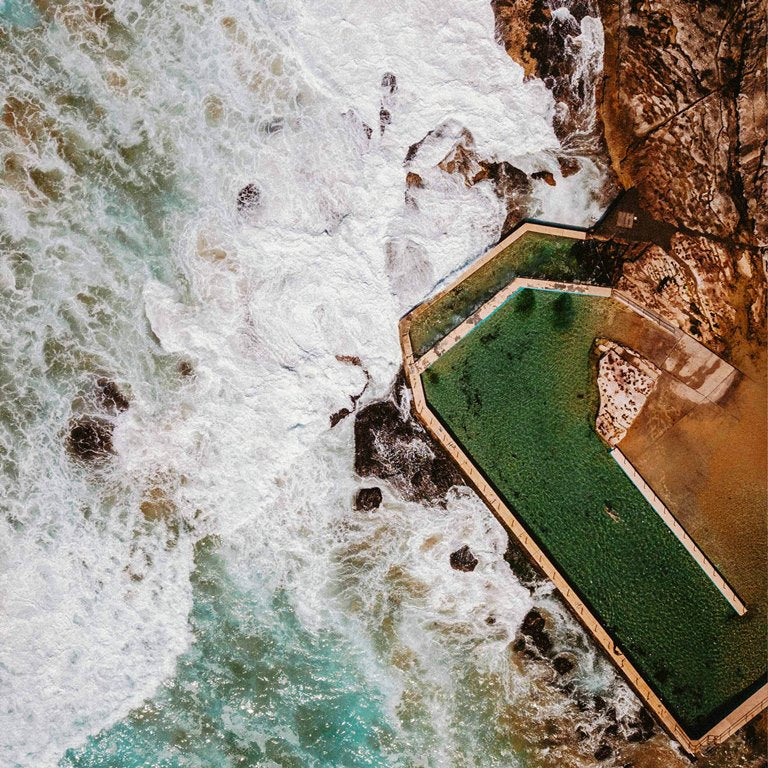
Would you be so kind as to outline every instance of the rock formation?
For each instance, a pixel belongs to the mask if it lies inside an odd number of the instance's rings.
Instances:
[[[404,498],[429,503],[444,504],[448,492],[452,487],[465,484],[463,478],[453,461],[413,416],[410,407],[410,398],[402,372],[398,376],[388,399],[372,403],[359,410],[355,422],[355,472],[362,477],[374,477],[390,482]]]
[[[468,545],[464,545],[459,549],[451,553],[449,558],[450,566],[455,570],[466,572],[472,572],[478,564],[478,560],[471,551]]]
[[[658,367],[634,351],[609,340],[599,339],[595,342],[597,350],[601,353],[598,365],[598,377],[599,407],[595,425],[598,435],[612,447],[616,446],[623,438],[642,408],[653,389],[661,373]]]

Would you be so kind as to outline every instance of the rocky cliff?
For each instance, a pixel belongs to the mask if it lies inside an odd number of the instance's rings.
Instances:
[[[492,0],[498,40],[531,76],[541,76],[552,92],[562,118],[556,127],[565,147],[583,129],[590,113],[600,116],[592,130],[594,147],[607,153],[620,184],[634,194],[618,205],[635,215],[636,226],[617,227],[615,217],[597,231],[600,236],[629,243],[619,287],[750,371],[760,369],[765,336],[766,283],[764,249],[768,242],[766,136],[766,12],[764,0],[722,0],[715,2],[680,0],[572,0]],[[581,76],[574,53],[582,43],[586,21],[599,13],[604,29],[603,77],[591,82]]]

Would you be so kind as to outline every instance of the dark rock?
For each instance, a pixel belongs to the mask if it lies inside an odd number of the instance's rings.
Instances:
[[[194,369],[192,365],[189,361],[183,360],[178,363],[177,369],[180,375],[184,377],[190,377],[194,375]]]
[[[403,399],[406,391],[402,370],[397,378],[389,399],[369,404],[357,412],[355,422],[355,472],[361,477],[376,477],[390,482],[405,499],[444,505],[449,489],[465,484],[461,473],[442,447],[436,443],[411,413]]]
[[[101,418],[90,416],[82,416],[70,420],[67,444],[68,449],[74,457],[87,462],[94,462],[102,460],[112,453],[112,435],[114,426],[111,422]]]
[[[391,95],[395,93],[398,87],[397,82],[397,78],[392,72],[388,72],[383,75],[381,83],[381,87]]]
[[[644,707],[639,710],[636,718],[626,723],[626,727],[630,729],[627,737],[627,741],[632,742],[644,742],[651,738],[655,729],[655,725],[652,714]]]
[[[249,183],[239,191],[237,198],[237,209],[241,212],[246,212],[255,209],[258,205],[260,201],[261,192],[257,184]]]
[[[537,171],[531,174],[531,177],[535,179],[544,180],[548,185],[552,186],[556,186],[556,181],[553,174],[551,172],[544,170],[540,171]]]
[[[98,402],[101,407],[106,410],[113,413],[123,412],[129,408],[130,402],[114,382],[106,378],[102,377],[96,380]]]
[[[355,509],[359,511],[371,511],[378,508],[382,501],[382,493],[380,488],[376,486],[358,489],[355,499]]]
[[[458,550],[450,554],[450,565],[455,570],[466,572],[470,572],[474,570],[478,564],[478,561],[472,553],[468,545],[465,545]]]
[[[380,129],[381,134],[383,134],[385,130],[385,127],[391,123],[391,115],[390,111],[381,106],[379,115]]]
[[[600,744],[597,749],[594,753],[594,757],[599,761],[603,761],[609,759],[613,754],[613,749],[609,744],[604,742],[605,743]]]
[[[497,621],[495,617],[493,615],[489,615],[485,620],[485,623],[490,626],[491,626],[495,625]]]
[[[524,618],[520,629],[520,633],[531,640],[536,649],[544,656],[548,655],[552,647],[552,641],[546,629],[546,622],[542,613],[538,609],[534,608],[528,612]]]
[[[348,416],[352,411],[347,408],[342,408],[330,416],[330,426],[331,428],[335,427],[338,423]]]
[[[576,729],[576,735],[577,741],[581,742],[587,740],[589,737],[589,733],[585,727],[579,724]]]
[[[576,664],[573,658],[567,654],[558,654],[553,661],[553,665],[557,673],[562,676],[566,675],[572,671],[575,668]]]
[[[539,576],[537,570],[516,540],[510,535],[508,538],[508,545],[503,557],[521,584],[532,591],[539,581]]]

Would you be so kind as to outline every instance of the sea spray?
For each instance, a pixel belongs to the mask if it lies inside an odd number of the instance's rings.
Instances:
[[[528,607],[549,597],[523,590],[502,560],[506,537],[474,496],[457,492],[445,510],[404,503],[387,491],[382,508],[366,518],[353,511],[352,434],[349,418],[330,430],[329,415],[348,405],[366,382],[361,369],[336,358],[358,355],[371,378],[365,398],[384,396],[400,364],[396,325],[404,304],[387,266],[387,242],[408,240],[428,266],[413,302],[499,237],[505,212],[489,181],[469,187],[448,175],[413,208],[405,205],[404,160],[410,147],[449,118],[470,129],[480,154],[532,170],[550,162],[559,145],[551,126],[555,105],[541,81],[529,80],[494,41],[492,12],[485,2],[406,3],[395,9],[348,2],[322,7],[294,2],[239,3],[121,3],[101,7],[59,3],[1,22],[3,184],[0,193],[2,251],[2,519],[0,666],[0,759],[10,765],[70,765],[223,765],[259,763],[436,765],[549,763],[520,725],[543,718],[559,734],[553,758],[566,765],[569,721],[562,694],[546,688],[547,672],[521,664],[508,648]],[[74,412],[98,412],[89,392],[106,375],[130,397],[127,412],[109,415],[114,453],[96,467],[68,455],[66,435]],[[585,225],[599,216],[600,167],[590,165],[554,188],[538,183],[531,212]],[[281,658],[280,641],[306,659],[306,684],[297,676],[252,677],[261,662]],[[589,649],[583,671],[598,689],[625,690]],[[450,550],[469,543],[481,563],[471,575],[448,568]],[[334,703],[338,726],[327,725],[314,697]],[[337,743],[323,735],[325,727],[342,729]],[[238,206],[249,184],[260,191]]]

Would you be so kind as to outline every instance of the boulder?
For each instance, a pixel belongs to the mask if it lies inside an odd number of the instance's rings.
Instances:
[[[464,572],[470,572],[474,570],[478,564],[478,560],[472,553],[468,545],[464,546],[450,554],[450,564],[453,569]]]
[[[355,509],[359,511],[371,511],[378,508],[381,504],[382,500],[382,493],[379,487],[374,486],[359,489],[355,498]]]
[[[411,413],[403,374],[401,369],[388,399],[374,402],[357,411],[354,428],[355,442],[355,472],[361,477],[375,477],[390,482],[405,499],[445,506],[449,489],[465,484],[462,475],[448,454],[431,437]]]
[[[114,425],[106,419],[87,415],[77,417],[70,420],[67,441],[67,448],[72,456],[85,462],[94,463],[105,459],[113,452],[112,445],[112,436]]]
[[[528,638],[539,652],[543,655],[548,655],[552,648],[552,640],[546,628],[546,621],[543,614],[537,609],[533,607],[526,615],[523,620],[520,630],[520,634]]]

